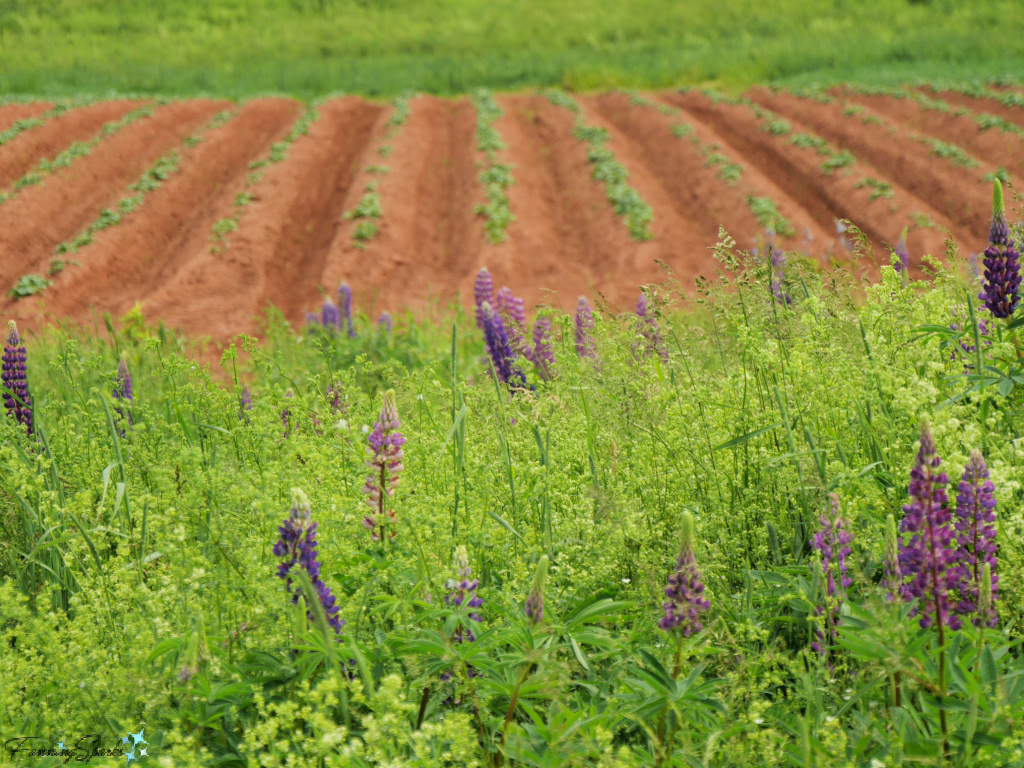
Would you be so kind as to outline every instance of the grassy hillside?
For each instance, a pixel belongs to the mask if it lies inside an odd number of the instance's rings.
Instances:
[[[1003,1],[901,0],[833,1],[783,0],[774,3],[652,0],[564,0],[560,2],[457,0],[181,0],[0,0],[0,92],[44,94],[108,90],[192,94],[209,91],[232,96],[279,90],[310,97],[337,89],[382,96],[408,88],[438,93],[461,92],[478,85],[502,88],[557,84],[573,88],[621,86],[663,86],[717,80],[727,84],[794,78],[865,76],[999,76],[1015,70],[1024,58],[1024,39],[1014,31],[1024,27],[1024,5]]]

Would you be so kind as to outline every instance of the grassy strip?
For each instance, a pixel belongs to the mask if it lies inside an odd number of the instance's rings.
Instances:
[[[59,94],[87,90],[179,94],[213,93],[247,97],[274,89],[313,98],[335,88],[370,95],[394,95],[409,87],[434,93],[466,93],[477,87],[508,89],[542,85],[592,89],[623,85],[657,87],[714,81],[735,84],[810,76],[827,68],[844,76],[859,67],[866,81],[897,72],[992,75],[1020,69],[1024,46],[1018,31],[1024,23],[1021,5],[1003,0],[976,0],[965,3],[901,2],[870,0],[855,5],[792,0],[780,6],[744,0],[726,5],[709,1],[640,0],[626,4],[602,0],[556,4],[532,2],[486,3],[482,0],[436,3],[390,0],[386,3],[340,0],[177,0],[173,3],[120,0],[115,4],[81,0],[6,2],[4,17],[4,89]]]
[[[235,197],[235,211],[231,216],[223,218],[214,223],[210,237],[211,245],[211,253],[220,253],[229,247],[228,236],[237,229],[245,209],[254,199],[250,190],[262,179],[262,169],[282,161],[286,158],[290,148],[299,137],[307,135],[310,126],[319,116],[316,108],[323,102],[322,98],[308,107],[298,119],[287,136],[281,141],[273,143],[267,157],[250,163],[243,190]]]
[[[497,153],[506,146],[494,127],[494,123],[503,113],[494,100],[490,92],[485,89],[477,89],[471,97],[478,116],[478,124],[476,133],[477,149],[485,153],[487,157],[487,166],[479,177],[484,189],[487,205],[476,205],[475,212],[485,218],[485,234],[489,242],[496,244],[503,242],[506,238],[506,228],[516,218],[510,211],[508,198],[505,191],[514,181],[511,166],[498,162]]]
[[[48,175],[62,168],[68,167],[76,159],[88,155],[98,144],[139,119],[151,116],[154,108],[151,104],[131,111],[118,120],[106,123],[95,137],[85,142],[75,142],[52,159],[42,159],[33,170],[28,172],[15,183],[11,192],[0,193],[0,204],[4,203],[25,188],[39,183]]]
[[[157,160],[130,188],[134,193],[121,199],[115,208],[104,209],[100,212],[100,216],[73,239],[59,244],[55,250],[55,255],[60,256],[77,252],[92,243],[95,234],[117,224],[140,207],[149,193],[159,188],[168,177],[180,169],[180,154],[178,150],[173,150]],[[196,146],[202,139],[203,135],[227,122],[233,115],[234,111],[226,110],[216,115],[182,143],[187,147]],[[51,262],[50,274],[58,274],[65,266],[63,260],[56,259]]]
[[[676,138],[688,138],[698,149],[706,159],[706,165],[720,165],[717,177],[731,187],[736,185],[742,178],[742,167],[722,152],[719,144],[706,145],[702,143],[691,126],[683,122],[672,122],[670,129]],[[753,186],[747,185],[749,192],[745,197],[747,205],[761,226],[784,237],[789,237],[795,235],[795,230],[791,222],[778,211],[776,202],[767,196],[758,196]],[[654,102],[633,91],[626,91],[632,105],[654,108],[665,116],[678,116],[682,110],[659,102]]]
[[[637,241],[647,241],[653,238],[648,225],[654,219],[653,211],[636,190],[626,183],[628,172],[615,158],[614,153],[604,145],[609,139],[608,132],[602,128],[585,125],[582,109],[576,101],[563,91],[551,89],[544,93],[552,103],[572,111],[576,118],[572,136],[588,145],[587,158],[593,166],[593,178],[605,184],[607,197],[617,216],[625,217],[631,238]]]
[[[365,186],[363,195],[355,208],[343,214],[343,219],[357,221],[353,230],[353,244],[362,250],[379,232],[378,221],[383,217],[377,180],[371,180]],[[417,94],[405,91],[393,100],[393,111],[386,124],[384,142],[377,150],[377,154],[386,159],[393,149],[388,142],[396,136],[411,114],[410,100]],[[388,166],[373,164],[364,169],[368,173],[385,174],[389,171]]]

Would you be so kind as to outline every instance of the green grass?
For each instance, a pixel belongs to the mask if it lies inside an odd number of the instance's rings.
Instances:
[[[841,80],[896,81],[919,77],[992,77],[1020,71],[1024,56],[1024,6],[1007,0],[979,0],[975,2],[876,0],[861,3],[788,0],[779,3],[648,0],[620,4],[609,0],[568,0],[554,4],[525,0],[491,3],[475,0],[413,2],[409,0],[180,0],[37,0],[31,3],[8,0],[0,5],[0,93],[67,94],[108,91],[192,95],[207,92],[233,97],[281,91],[309,98],[340,90],[372,96],[391,96],[407,89],[444,94],[468,92],[475,87],[513,89],[530,86],[556,86],[575,90],[630,86],[645,87],[717,82],[737,86],[766,81],[817,82]]]

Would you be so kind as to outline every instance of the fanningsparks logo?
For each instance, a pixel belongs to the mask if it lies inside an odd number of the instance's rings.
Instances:
[[[42,737],[25,736],[8,739],[4,744],[4,748],[13,762],[23,758],[56,757],[62,758],[65,764],[71,762],[88,763],[93,757],[109,757],[126,758],[126,766],[133,761],[139,762],[148,756],[147,747],[143,728],[137,733],[131,733],[121,738],[120,742],[109,748],[102,746],[103,738],[100,734],[88,734],[77,739],[73,742],[61,740],[48,747]]]

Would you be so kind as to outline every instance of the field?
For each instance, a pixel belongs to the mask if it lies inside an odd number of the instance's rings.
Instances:
[[[923,255],[944,256],[947,236],[966,254],[981,250],[987,236],[992,178],[1013,179],[1024,173],[1024,103],[1016,91],[978,85],[946,89],[853,88],[794,92],[757,88],[738,98],[716,91],[618,92],[576,98],[558,90],[500,97],[482,90],[469,97],[402,96],[382,104],[344,96],[306,105],[287,99],[149,101],[17,102],[0,107],[0,240],[4,314],[34,329],[44,313],[92,326],[104,312],[119,317],[136,307],[170,326],[223,342],[239,332],[256,333],[268,302],[295,326],[320,305],[320,291],[348,281],[369,313],[426,312],[459,296],[468,307],[475,273],[484,266],[527,301],[571,310],[581,293],[625,309],[635,303],[637,286],[661,280],[667,267],[689,292],[696,278],[714,277],[713,245],[723,224],[742,249],[764,248],[769,229],[784,250],[799,251],[822,264],[845,263],[855,243],[836,226],[849,219],[883,257],[905,230],[914,275]]]
[[[1000,0],[534,2],[530,0],[0,0],[0,312],[7,323],[0,372],[0,765],[207,768],[1024,768],[1024,310],[1020,310],[1024,159],[1024,4]]]

